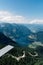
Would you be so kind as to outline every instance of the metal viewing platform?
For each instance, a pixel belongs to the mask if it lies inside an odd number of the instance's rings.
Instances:
[[[0,49],[0,58],[2,56],[9,51],[14,48],[13,46],[9,45],[5,46],[4,48]]]

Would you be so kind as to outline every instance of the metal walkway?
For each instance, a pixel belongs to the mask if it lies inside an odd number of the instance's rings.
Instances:
[[[9,45],[5,46],[4,48],[0,49],[0,58],[2,56],[9,51],[14,48],[13,46]]]

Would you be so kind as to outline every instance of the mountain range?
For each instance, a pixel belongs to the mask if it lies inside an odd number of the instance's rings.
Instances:
[[[19,46],[28,46],[29,44],[32,44],[34,41],[39,41],[43,43],[43,29],[42,28],[39,29],[39,28],[37,28],[37,27],[39,27],[39,25],[34,25],[34,26],[28,25],[28,26],[27,25],[23,25],[23,24],[15,24],[15,23],[12,23],[12,24],[11,23],[0,23],[0,43],[5,43],[5,44],[12,44],[13,46],[14,44],[18,44]],[[33,29],[30,29],[30,28],[34,28],[35,31],[37,32],[32,32]],[[33,27],[36,26],[36,27]],[[40,25],[41,26],[41,25]],[[36,29],[35,29],[36,28]],[[37,29],[37,30],[36,30]],[[37,31],[38,30],[38,31]]]

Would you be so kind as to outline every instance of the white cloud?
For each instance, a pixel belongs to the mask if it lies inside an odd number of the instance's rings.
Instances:
[[[0,11],[0,21],[3,22],[14,23],[26,23],[27,19],[26,21],[25,17],[17,15],[13,15],[9,12],[5,11]]]
[[[42,24],[43,22],[43,18],[42,20],[36,19],[32,20],[26,19],[26,17],[18,15],[14,15],[11,13],[7,11],[0,11],[0,22],[4,22],[13,23],[22,23],[35,24]]]
[[[43,24],[43,19],[33,19],[35,20],[31,20],[30,23],[31,24]]]
[[[37,48],[38,46],[42,46],[43,48],[43,44],[40,42],[35,42],[37,41],[33,42],[32,44],[28,45],[29,48]]]

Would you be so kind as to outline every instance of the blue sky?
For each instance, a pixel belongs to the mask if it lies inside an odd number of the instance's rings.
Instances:
[[[0,0],[0,11],[8,11],[12,13],[13,14],[14,14],[18,15],[23,16],[29,19],[43,19],[43,0]]]

